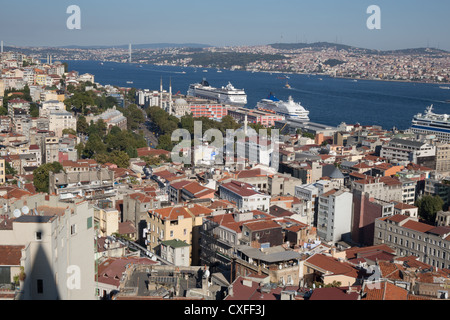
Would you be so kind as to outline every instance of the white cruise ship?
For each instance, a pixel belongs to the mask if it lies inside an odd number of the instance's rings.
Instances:
[[[435,135],[438,140],[445,142],[450,142],[450,115],[446,114],[437,114],[433,113],[433,104],[427,108],[424,114],[420,113],[413,117],[412,124],[410,130],[411,131],[416,134]]]
[[[226,87],[218,88],[212,87],[204,78],[201,83],[191,84],[188,90],[187,95],[206,99],[212,99],[224,104],[228,104],[236,106],[245,106],[247,103],[247,96],[244,89],[237,89],[229,82]]]
[[[309,121],[309,111],[304,108],[300,103],[294,102],[290,95],[288,101],[284,101],[277,99],[271,92],[268,97],[259,101],[257,104],[257,109],[264,111],[266,110],[271,111],[284,116],[287,118],[294,119],[302,121]]]

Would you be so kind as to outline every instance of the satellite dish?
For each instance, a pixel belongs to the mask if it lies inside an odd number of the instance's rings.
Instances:
[[[21,216],[21,211],[19,209],[15,209],[13,213],[14,217],[18,218],[19,217]]]
[[[22,209],[22,213],[26,215],[27,214],[29,213],[29,208],[26,206],[25,205]]]

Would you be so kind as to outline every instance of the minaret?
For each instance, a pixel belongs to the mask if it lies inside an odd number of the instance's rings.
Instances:
[[[1,48],[0,53],[3,53],[3,41],[1,41]]]
[[[162,82],[162,78],[161,76],[160,85],[160,107],[162,110],[163,106],[163,87]]]
[[[130,42],[129,47],[129,63],[133,62],[132,61],[132,47]]]
[[[247,135],[247,134],[248,128],[247,130],[248,123],[248,119],[247,114],[245,114],[244,125],[244,133],[246,137]]]

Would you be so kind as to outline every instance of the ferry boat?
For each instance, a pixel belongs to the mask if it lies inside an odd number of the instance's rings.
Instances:
[[[450,115],[446,114],[435,114],[433,111],[433,105],[427,107],[424,114],[420,113],[413,117],[411,126],[410,131],[416,134],[435,135],[437,139],[446,142],[450,142]]]
[[[201,83],[191,84],[188,90],[187,95],[201,98],[214,100],[224,104],[228,104],[236,106],[243,106],[247,104],[247,96],[244,89],[237,89],[229,82],[227,86],[219,88],[212,87],[204,78]]]
[[[260,110],[269,110],[273,111],[278,114],[286,117],[287,118],[299,120],[304,121],[309,121],[309,111],[304,108],[300,103],[294,102],[291,96],[289,96],[288,101],[284,101],[280,100],[270,93],[268,97],[259,101],[256,107]]]

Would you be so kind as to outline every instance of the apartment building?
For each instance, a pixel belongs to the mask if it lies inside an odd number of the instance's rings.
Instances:
[[[104,237],[111,236],[119,231],[119,213],[117,209],[113,208],[101,208],[94,205],[94,221],[98,229],[100,237]]]
[[[186,206],[175,206],[149,210],[148,212],[149,218],[146,230],[146,245],[149,250],[159,255],[161,249],[160,245],[162,241],[173,240],[177,239],[185,242],[191,246],[190,255],[190,261],[191,265],[197,265],[199,258],[199,251],[200,235],[199,230],[203,223],[203,218],[210,215],[213,210],[197,204],[190,204]]]
[[[403,184],[399,179],[390,177],[375,177],[364,175],[359,175],[356,179],[351,182],[351,191],[356,190],[362,192],[368,193],[370,196],[379,200],[388,201],[394,200],[395,201],[403,201]],[[352,175],[356,175],[354,172]]]
[[[385,244],[396,250],[396,254],[402,256],[414,255],[422,262],[437,268],[450,268],[450,227],[434,226],[418,222],[417,218],[401,215],[395,215],[390,217],[378,218],[375,223],[374,245]]]
[[[32,213],[13,219],[6,228],[0,228],[0,241],[1,245],[24,246],[20,263],[24,270],[26,276],[21,288],[19,299],[30,300],[86,300],[95,299],[94,282],[95,277],[94,250],[94,217],[93,208],[85,201],[70,203],[61,203],[50,200],[48,201],[40,201],[38,206],[31,211]]]
[[[403,162],[408,163],[410,162],[432,168],[436,168],[436,146],[431,145],[424,142],[414,141],[396,138],[391,140],[388,144],[383,146],[380,152],[380,156],[389,160],[395,160],[399,162]]]
[[[295,197],[299,199],[304,200],[304,210],[302,214],[302,219],[299,221],[308,225],[317,225],[317,213],[318,197],[323,194],[334,188],[339,187],[334,182],[327,180],[321,180],[311,184],[306,184],[300,185],[295,187]]]
[[[350,238],[352,218],[353,208],[353,194],[347,190],[339,189],[333,189],[319,196],[317,227],[317,235],[325,241],[333,243]]]
[[[190,245],[183,241],[176,239],[173,240],[161,241],[160,249],[161,257],[167,261],[168,261],[174,265],[182,267],[186,267],[190,265]]]
[[[233,180],[229,183],[225,183],[219,186],[219,190],[220,198],[227,200],[236,204],[237,208],[242,211],[251,211],[255,210],[268,211],[270,204],[270,196],[256,191],[253,185]]]
[[[76,125],[77,121],[75,116],[71,113],[67,111],[63,110],[57,111],[50,111],[48,116],[49,120],[49,130],[55,132],[57,137],[63,137],[63,129],[71,129],[76,131]]]
[[[86,172],[73,172],[69,173],[63,172],[57,173],[49,172],[49,193],[54,193],[60,197],[60,199],[72,199],[79,196],[89,200],[96,200],[114,197],[116,193],[114,186],[114,172],[105,168],[102,168],[97,170],[97,169]]]
[[[353,193],[353,208],[352,229],[352,233],[351,237],[353,242],[363,245],[369,246],[373,245],[373,240],[375,221],[378,218],[394,215],[394,203],[376,199],[370,196],[370,194],[354,190]]]
[[[450,172],[450,144],[448,143],[437,143],[436,146],[436,171],[439,173],[446,173]]]

